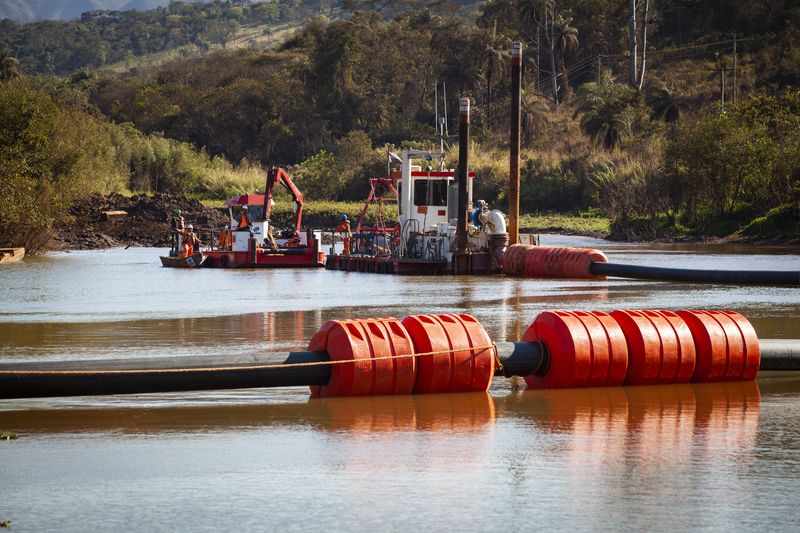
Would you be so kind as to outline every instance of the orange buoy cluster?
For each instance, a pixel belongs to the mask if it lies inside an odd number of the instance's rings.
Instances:
[[[515,244],[507,248],[502,261],[503,271],[506,275],[513,276],[545,278],[585,278],[604,279],[606,276],[598,276],[593,274],[590,269],[592,262],[607,262],[607,258],[600,250],[592,249],[536,246]]]
[[[684,310],[676,312],[648,310],[616,310],[609,314],[603,312],[561,311],[545,312],[538,315],[525,332],[522,341],[543,341],[549,349],[549,366],[543,374],[525,377],[528,386],[534,388],[561,388],[754,380],[760,366],[760,347],[753,327],[745,317],[733,311],[706,311]]]
[[[314,351],[326,351],[332,363],[331,380],[325,385],[311,386],[312,395],[322,397],[486,391],[492,381],[495,367],[493,343],[480,323],[469,314],[410,315],[401,321],[395,318],[383,318],[352,320],[334,320],[326,322],[311,339],[308,349]]]

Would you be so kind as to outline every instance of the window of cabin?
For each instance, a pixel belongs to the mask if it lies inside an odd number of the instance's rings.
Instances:
[[[447,206],[447,198],[448,180],[444,179],[416,179],[414,182],[414,196],[413,198],[415,206]]]

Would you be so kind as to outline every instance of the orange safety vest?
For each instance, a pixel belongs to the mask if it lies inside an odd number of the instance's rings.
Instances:
[[[219,237],[219,248],[224,249],[229,249],[231,245],[231,236],[229,230],[221,230]]]
[[[349,235],[350,233],[350,224],[349,220],[345,220],[345,221],[338,225],[336,229],[336,232],[343,232]]]
[[[243,210],[240,214],[240,219],[238,225],[238,229],[244,229],[249,228],[250,224],[244,211]]]
[[[349,256],[351,252],[350,248],[351,234],[350,228],[350,224],[349,220],[346,220],[337,226],[336,231],[340,233],[345,233],[343,240],[343,255]]]
[[[187,257],[192,255],[194,251],[194,241],[197,239],[194,233],[187,230],[179,232],[183,237],[182,248],[183,253]]]

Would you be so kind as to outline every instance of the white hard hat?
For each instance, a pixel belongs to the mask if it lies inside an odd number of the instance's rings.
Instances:
[[[189,230],[193,229],[193,225],[189,224],[187,225],[187,229],[191,229]]]

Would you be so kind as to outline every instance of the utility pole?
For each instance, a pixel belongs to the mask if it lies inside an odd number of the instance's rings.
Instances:
[[[603,55],[599,54],[597,60],[597,83],[599,84],[601,83],[602,75],[602,56]]]
[[[737,36],[734,32],[733,39],[733,79],[732,98],[735,106],[737,99]]]
[[[638,70],[637,64],[638,48],[636,28],[636,0],[629,0],[629,83],[630,86],[636,88],[638,84],[637,76]]]
[[[718,63],[718,68],[710,70],[717,72],[717,70],[720,74],[719,86],[720,96],[720,102],[721,108],[724,112],[725,100],[725,72],[733,70],[729,68],[725,67],[724,60],[720,55],[718,51],[715,55]]]

